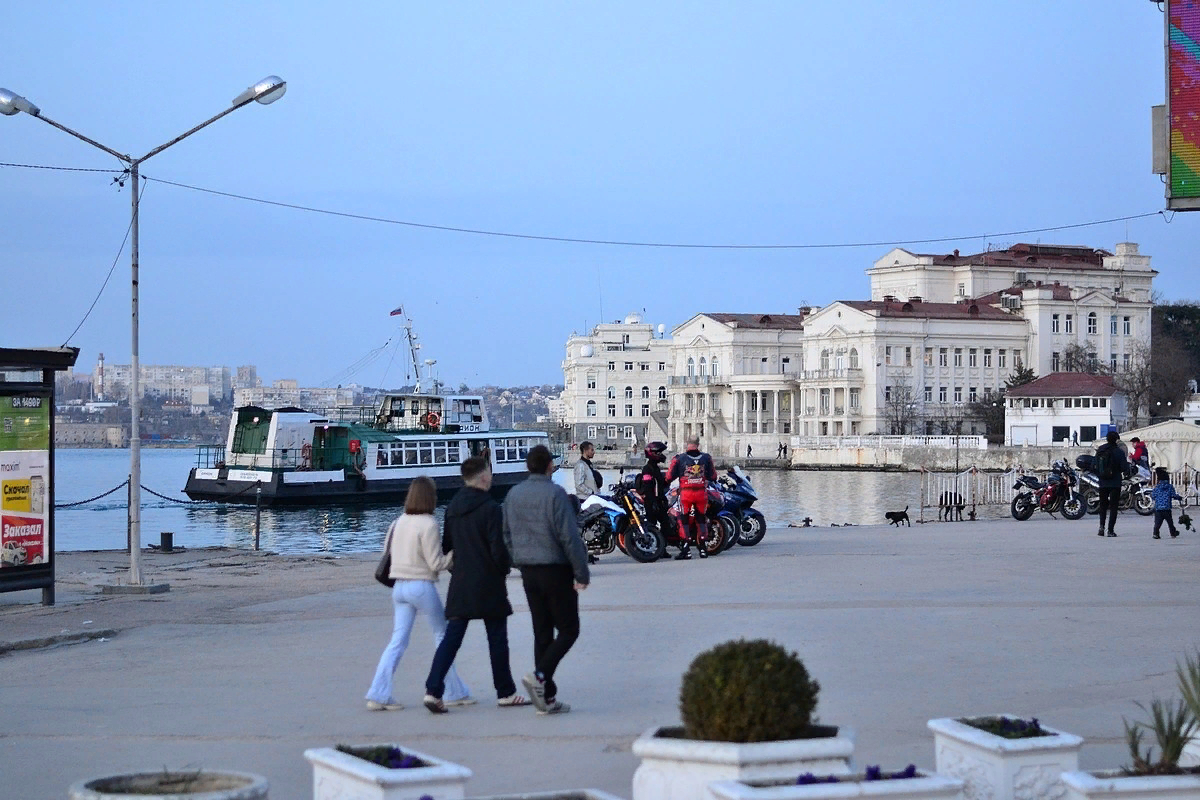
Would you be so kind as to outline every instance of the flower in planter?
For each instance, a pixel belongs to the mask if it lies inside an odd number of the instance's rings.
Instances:
[[[428,766],[425,762],[411,755],[405,753],[398,748],[393,746],[354,747],[345,745],[337,745],[337,750],[389,769],[408,769]]]
[[[817,777],[810,772],[801,774],[797,779],[796,785],[808,785],[822,783],[835,783],[839,782],[838,777],[833,775]]]
[[[1041,728],[1037,717],[1027,721],[1022,719],[1000,716],[994,717],[964,718],[957,721],[997,736],[1009,739],[1019,739],[1052,735]]]
[[[832,775],[819,777],[810,772],[802,774],[796,779],[796,785],[809,785],[823,783],[855,782],[859,780],[866,782],[889,780],[896,780],[913,779],[919,777],[916,766],[910,763],[904,770],[891,773],[884,773],[880,765],[867,766],[863,776],[836,776]]]

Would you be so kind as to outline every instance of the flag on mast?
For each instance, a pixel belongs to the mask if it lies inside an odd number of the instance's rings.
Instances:
[[[391,311],[389,316],[403,315],[404,311],[403,310],[403,306],[400,306],[395,309]]]

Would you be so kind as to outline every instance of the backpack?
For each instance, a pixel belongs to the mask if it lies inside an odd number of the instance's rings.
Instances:
[[[1113,455],[1111,447],[1105,447],[1098,450],[1095,460],[1095,464],[1096,474],[1102,479],[1110,479],[1118,476],[1118,471],[1116,461]]]

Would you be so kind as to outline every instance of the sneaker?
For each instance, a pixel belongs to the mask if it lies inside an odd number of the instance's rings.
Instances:
[[[522,679],[522,684],[526,689],[533,704],[539,712],[545,712],[547,707],[545,696],[545,685],[543,680],[539,679],[535,673],[528,673]]]
[[[1108,537],[1117,537],[1117,534],[1113,531],[1110,530],[1107,534]]]
[[[1174,531],[1170,533],[1171,537],[1172,538],[1177,538],[1179,535],[1179,533]]]
[[[426,693],[423,699],[423,703],[428,710],[434,714],[444,714],[448,712],[445,704],[441,698]]]
[[[474,696],[467,695],[467,696],[454,700],[444,702],[445,706],[450,707],[462,707],[477,704],[478,700]]]
[[[708,556],[708,554],[704,547],[698,547],[698,554],[701,559],[706,559]]]
[[[537,715],[547,715],[568,713],[571,709],[570,705],[556,700],[551,700],[546,702],[546,707],[537,711]]]
[[[1161,535],[1159,533],[1155,532],[1154,534],[1153,532],[1153,538],[1156,539],[1161,539]]]
[[[394,701],[384,703],[368,700],[366,704],[368,710],[373,711],[387,711],[402,710],[404,706]]]
[[[1105,532],[1103,528],[1102,528],[1098,531],[1097,535],[1102,537],[1105,536]]]
[[[519,693],[515,693],[506,697],[498,698],[497,703],[498,707],[521,707],[531,705],[530,701],[523,695]]]

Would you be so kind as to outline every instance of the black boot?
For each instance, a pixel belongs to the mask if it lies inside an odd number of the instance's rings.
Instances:
[[[683,545],[679,554],[675,556],[674,560],[689,560],[690,558],[689,545]]]

